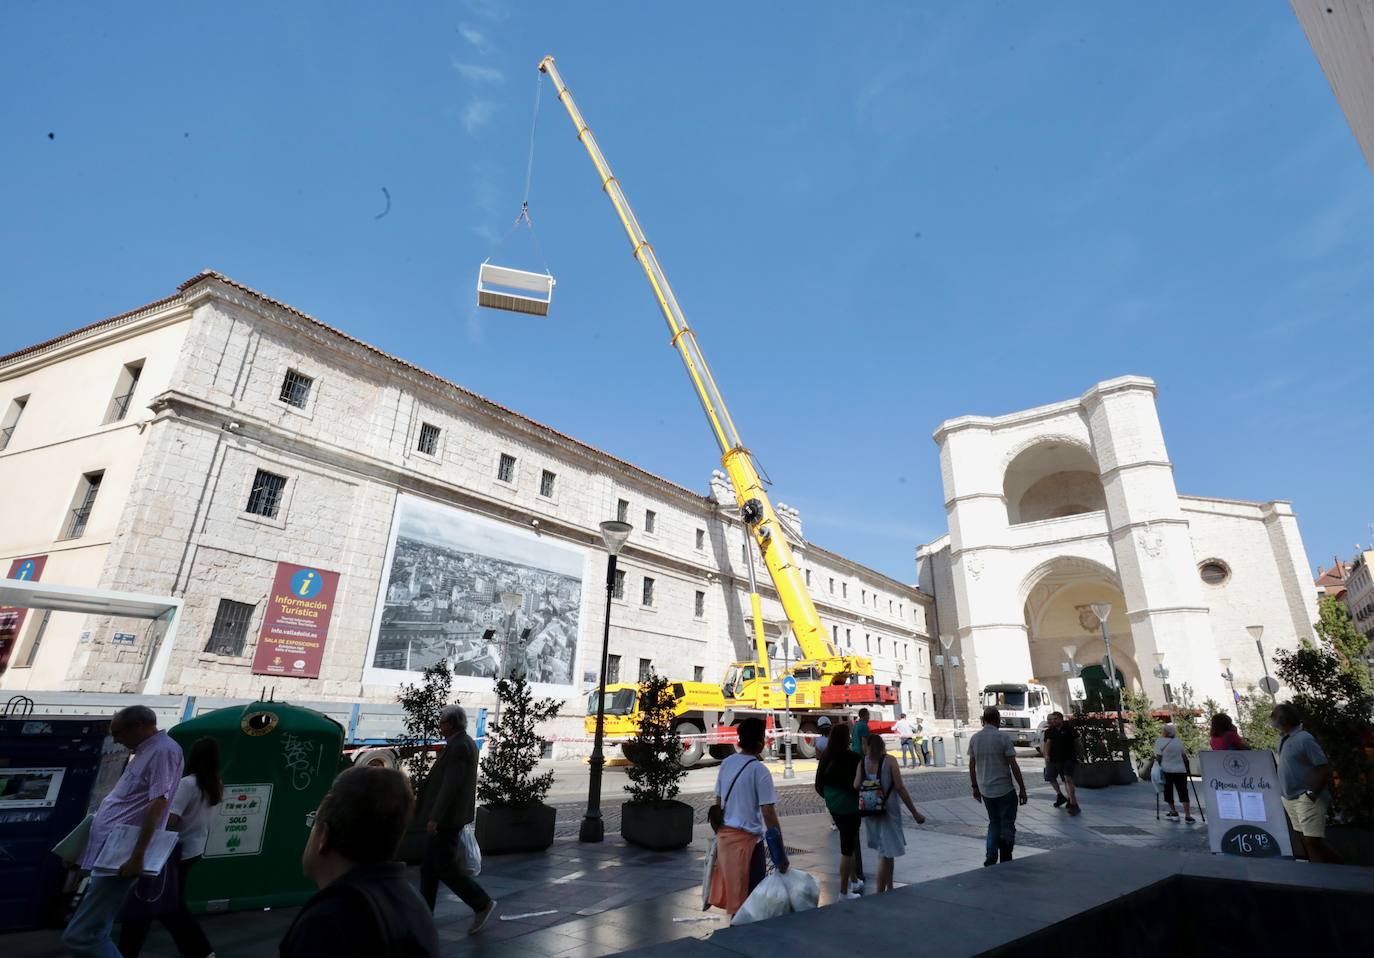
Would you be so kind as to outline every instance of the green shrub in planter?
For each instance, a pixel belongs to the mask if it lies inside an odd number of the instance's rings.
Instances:
[[[676,697],[668,679],[653,672],[639,686],[641,720],[630,749],[636,756],[636,763],[628,769],[630,800],[622,804],[621,835],[629,842],[657,851],[684,847],[692,841],[693,812],[690,806],[676,800],[680,781],[687,771],[678,760],[684,746],[676,728]]]
[[[553,844],[556,810],[542,803],[553,782],[553,773],[534,774],[543,748],[537,729],[544,723],[557,716],[561,705],[554,699],[535,700],[525,677],[521,673],[495,683],[501,718],[489,725],[480,765],[476,830],[479,844],[485,855],[521,851],[541,851]]]
[[[1331,813],[1335,823],[1374,829],[1374,749],[1369,746],[1374,740],[1374,690],[1357,652],[1363,652],[1364,637],[1354,630],[1345,608],[1335,599],[1322,599],[1320,620],[1316,625],[1317,641],[1304,640],[1300,648],[1274,654],[1279,677],[1292,691],[1292,702],[1302,713],[1304,727],[1317,739],[1328,757],[1335,779],[1334,796]]]

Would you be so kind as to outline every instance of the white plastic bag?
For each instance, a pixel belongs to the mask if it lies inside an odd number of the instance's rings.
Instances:
[[[1150,775],[1152,783],[1156,791],[1162,791],[1164,786],[1164,775],[1161,764],[1157,761],[1153,763]]]
[[[717,838],[713,835],[708,840],[707,852],[704,861],[702,882],[701,887],[703,912],[710,908],[710,894],[712,878],[717,854]]]
[[[752,891],[743,905],[731,921],[731,925],[740,925],[775,917],[789,913],[791,909],[786,885],[781,874],[776,871],[765,877]]]
[[[731,925],[740,925],[779,916],[794,911],[803,911],[817,906],[819,895],[819,886],[814,877],[799,869],[791,868],[787,873],[775,872],[768,874],[753,891],[732,921]]]
[[[795,868],[791,868],[781,876],[787,890],[789,904],[792,911],[798,912],[817,907],[819,898],[819,886],[817,880],[808,873]]]
[[[469,823],[461,828],[460,841],[463,854],[463,860],[459,871],[470,877],[475,877],[480,874],[482,865],[480,848],[475,835],[475,824]]]

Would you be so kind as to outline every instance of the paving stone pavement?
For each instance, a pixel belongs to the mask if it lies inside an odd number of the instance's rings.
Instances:
[[[662,854],[628,846],[618,837],[618,823],[601,845],[580,845],[574,838],[560,837],[546,854],[488,857],[479,880],[498,902],[498,915],[477,938],[465,935],[471,912],[447,892],[442,893],[436,916],[445,955],[550,958],[590,958],[682,938],[705,939],[727,924],[719,911],[702,912],[700,894],[701,867],[709,829],[698,824],[692,847]],[[1206,851],[1205,828],[1155,820],[1154,791],[1148,783],[1081,792],[1082,814],[1074,818],[1052,807],[1053,791],[1039,782],[1040,766],[1036,760],[1021,759],[1032,799],[1018,814],[1018,858],[1040,854],[1043,849],[1109,845]],[[906,817],[907,854],[896,861],[895,878],[899,885],[938,879],[981,867],[985,818],[982,807],[968,797],[967,769],[923,770],[908,776],[908,788],[929,821],[920,827]],[[822,908],[837,901],[838,838],[810,785],[810,775],[798,769],[799,785],[785,785],[783,833],[795,866],[814,874],[820,883]],[[220,958],[256,958],[273,954],[296,908],[205,917],[204,926]],[[0,936],[0,953],[31,958],[57,958],[63,953],[56,930]],[[165,931],[156,927],[143,953],[148,958],[171,958],[177,953]],[[583,808],[579,805],[560,814],[574,830]],[[685,796],[696,807],[710,795]]]

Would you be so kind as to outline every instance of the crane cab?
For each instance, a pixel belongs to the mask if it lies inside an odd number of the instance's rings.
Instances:
[[[482,263],[479,269],[477,288],[479,306],[538,316],[547,316],[555,280],[551,275]]]

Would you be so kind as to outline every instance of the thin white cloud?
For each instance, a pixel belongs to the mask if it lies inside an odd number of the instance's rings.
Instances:
[[[476,135],[480,130],[495,115],[496,105],[494,101],[478,99],[469,103],[464,111],[462,119],[465,128],[469,135]]]
[[[461,23],[458,29],[461,37],[478,51],[484,53],[488,52],[491,47],[491,42],[485,33],[467,23]]]
[[[504,75],[497,69],[479,64],[466,62],[453,57],[451,61],[453,68],[466,80],[481,84],[497,84],[504,81]]]

